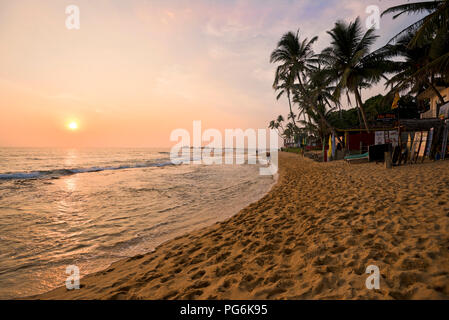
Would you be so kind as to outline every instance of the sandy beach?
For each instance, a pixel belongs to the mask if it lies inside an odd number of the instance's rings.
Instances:
[[[45,299],[449,299],[449,161],[442,161],[385,169],[383,164],[348,165],[344,162],[318,163],[298,155],[281,153],[278,183],[264,197],[225,221],[169,241],[157,247],[155,251],[116,262],[105,270],[81,278],[81,289],[68,291],[64,286],[32,298]],[[378,265],[381,275],[380,290],[368,290],[364,284],[368,276],[365,272],[368,265]]]

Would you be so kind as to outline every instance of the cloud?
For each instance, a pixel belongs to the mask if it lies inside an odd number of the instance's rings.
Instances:
[[[36,105],[43,106],[51,99],[52,108],[42,107],[42,116],[50,117],[53,112],[65,112],[67,105],[74,109],[83,106],[102,111],[111,117],[121,118],[123,113],[138,119],[152,118],[156,113],[161,120],[172,112],[178,112],[187,105],[195,107],[198,116],[217,113],[217,123],[223,121],[222,117],[225,113],[230,124],[240,121],[254,127],[265,127],[270,118],[288,110],[286,99],[276,101],[272,86],[275,66],[268,61],[271,52],[284,32],[300,30],[301,38],[320,36],[313,49],[318,52],[329,45],[330,39],[327,33],[340,18],[350,22],[358,16],[366,20],[366,6],[378,4],[381,10],[406,0],[381,1],[377,0],[204,0],[191,1],[185,0],[135,0],[123,1],[119,0],[77,1],[81,11],[81,31],[68,33],[64,25],[64,4],[57,0],[48,0],[37,4],[31,0],[3,0],[0,23],[0,34],[4,39],[0,44],[0,86],[10,88],[9,82],[17,84],[25,90],[32,88],[29,101],[45,100]],[[393,21],[389,15],[381,20],[380,37],[374,47],[382,46],[397,32],[418,17],[406,16]],[[362,93],[364,98],[382,91],[382,85]],[[129,123],[123,123],[124,127],[134,127]],[[1,119],[0,126],[9,120]],[[8,96],[5,89],[2,96]]]
[[[174,64],[169,66],[162,70],[156,80],[155,86],[153,87],[152,92],[156,93],[163,96],[166,95],[175,95],[181,97],[185,99],[192,100],[197,92],[192,85],[199,82],[195,73],[190,70],[185,66],[177,64]]]
[[[211,58],[217,60],[222,60],[236,58],[240,57],[239,53],[235,51],[234,51],[230,48],[222,45],[216,44],[214,45],[213,45],[208,49],[208,53]]]

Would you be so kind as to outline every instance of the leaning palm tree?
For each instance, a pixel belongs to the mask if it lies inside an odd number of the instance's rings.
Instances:
[[[325,123],[329,121],[331,113],[335,111],[335,107],[326,111],[326,107],[323,104],[318,106],[316,110],[320,110],[320,113],[325,117],[323,118],[318,112],[311,110],[310,115],[312,121],[308,122],[304,121],[300,121],[304,126],[304,131],[309,135],[319,138],[322,143],[323,147],[322,152],[324,158],[324,148],[326,141],[326,136],[333,132],[329,130],[329,126]],[[342,142],[340,138],[337,135],[338,141]]]
[[[354,94],[356,102],[362,116],[365,128],[369,133],[369,128],[361,97],[361,89],[367,88],[380,81],[386,71],[384,56],[380,54],[370,54],[370,48],[374,43],[378,36],[374,35],[374,29],[369,29],[363,34],[359,17],[355,21],[348,24],[343,21],[337,22],[332,30],[328,32],[332,39],[331,46],[323,50],[320,56],[320,61],[325,65],[326,73],[336,84],[336,88],[333,95],[339,99],[343,90]]]
[[[419,73],[423,73],[432,72],[439,74],[443,80],[447,83],[449,83],[449,28],[447,28],[445,32],[440,34],[436,36],[432,43],[429,53],[429,57],[431,58],[431,62],[419,71]]]
[[[315,102],[311,100],[306,89],[306,83],[309,73],[313,70],[317,60],[312,47],[314,42],[319,38],[314,37],[310,40],[307,38],[301,41],[299,35],[299,29],[295,34],[291,32],[284,34],[278,43],[276,49],[271,53],[270,62],[280,64],[277,68],[275,82],[282,75],[289,78],[296,77],[298,83],[292,85],[294,91],[298,91],[305,103],[308,107],[302,109],[302,112],[306,112],[311,109],[315,111],[322,119],[325,122],[324,116],[317,106]],[[328,122],[327,123],[331,130],[335,131]]]
[[[282,123],[283,123],[284,119],[282,115],[279,115],[276,120],[271,120],[268,127],[273,130],[277,130],[276,131],[281,138],[285,138],[284,135],[285,130]]]
[[[290,136],[290,138],[295,139],[298,137],[299,133],[299,129],[298,127],[294,125],[291,122],[286,125],[286,129],[284,131],[284,135],[286,135],[288,133]]]
[[[270,122],[268,127],[271,129],[276,130],[280,138],[287,142],[290,142],[297,137],[300,133],[300,131],[298,127],[292,123],[291,122],[287,124],[285,128],[282,125],[282,121],[283,123],[284,119],[282,115],[279,115],[277,119]]]
[[[417,47],[410,47],[409,44],[414,35],[415,34],[409,33],[400,37],[395,44],[388,44],[379,50],[379,52],[383,52],[390,57],[400,57],[400,60],[391,63],[395,75],[390,78],[386,83],[386,87],[391,86],[391,92],[398,92],[407,90],[413,93],[418,93],[424,89],[429,88],[434,91],[442,104],[446,103],[443,97],[436,87],[436,82],[439,78],[436,72],[426,68],[427,65],[433,61],[430,55],[431,47],[432,46],[430,41]]]
[[[331,84],[332,80],[330,80],[325,71],[321,69],[320,65],[317,65],[314,69],[307,74],[308,81],[305,88],[305,92],[307,92],[307,96],[303,98],[305,105],[309,104],[313,114],[319,117],[322,124],[328,128],[328,131],[335,135],[340,142],[342,142],[340,137],[337,134],[335,129],[328,120],[327,115],[328,110],[333,110],[336,108],[331,104],[338,104],[339,102],[332,93],[335,88]]]
[[[290,113],[289,112],[288,119],[292,121],[296,127],[295,116],[292,109],[291,94],[293,89],[294,77],[288,70],[284,70],[278,67],[273,85],[273,89],[279,94],[275,97],[278,100],[285,94],[288,100]]]
[[[439,34],[443,35],[447,30],[449,22],[449,0],[434,0],[432,1],[423,1],[394,6],[386,10],[382,14],[382,16],[391,13],[397,13],[392,17],[395,19],[404,14],[410,14],[429,13],[427,15],[403,30],[395,36],[392,40],[394,40],[405,34],[413,33],[414,35],[410,42],[411,47],[421,44],[431,35]]]
[[[430,73],[440,73],[442,77],[449,81],[449,0],[435,0],[433,1],[425,1],[405,4],[392,7],[384,11],[382,15],[393,13],[397,13],[392,17],[395,19],[405,13],[409,14],[428,13],[428,14],[400,32],[390,42],[395,41],[406,35],[411,34],[413,35],[407,45],[411,49],[424,46],[430,43],[429,57],[432,59],[424,66],[416,71],[416,76],[422,77]]]
[[[331,133],[328,127],[322,120],[318,113],[311,111],[311,117],[312,121],[310,123],[303,120],[299,121],[304,125],[304,131],[313,136],[319,137],[321,141],[325,141],[325,137]],[[330,109],[326,110],[323,106],[320,106],[321,111],[324,115],[327,122],[331,115],[335,110],[335,108]]]
[[[299,112],[297,120],[301,122],[301,117],[302,115],[304,121],[310,123],[311,121],[310,112],[312,112],[310,104],[310,99],[304,94],[302,93],[305,91],[300,90],[298,85],[295,85],[293,92],[292,102],[298,106],[298,112]],[[307,85],[307,80],[306,83]]]

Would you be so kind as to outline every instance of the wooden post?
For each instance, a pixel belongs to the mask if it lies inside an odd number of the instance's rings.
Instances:
[[[384,153],[385,161],[385,167],[386,169],[390,169],[392,168],[392,164],[391,153],[392,152],[388,151]]]

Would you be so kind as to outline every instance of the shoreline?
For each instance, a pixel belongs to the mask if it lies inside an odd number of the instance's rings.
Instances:
[[[226,220],[167,241],[151,252],[115,262],[108,268],[81,278],[81,289],[69,291],[63,286],[45,293],[27,299],[449,299],[449,202],[446,197],[449,190],[449,162],[443,161],[395,168],[389,171],[373,163],[350,166],[344,162],[318,163],[294,154],[279,153],[279,178],[267,194]],[[372,264],[379,266],[381,275],[380,290],[369,290],[365,288],[366,267]]]
[[[35,202],[34,220],[43,238],[47,230],[59,230],[47,225],[44,210],[48,208],[49,218],[72,225],[71,217],[72,213],[61,211],[65,208],[83,208],[78,211],[80,224],[69,231],[62,228],[66,241],[61,241],[57,233],[53,233],[55,241],[35,240],[42,243],[47,254],[33,256],[22,254],[25,258],[4,260],[0,267],[5,271],[0,277],[0,299],[20,299],[44,293],[65,284],[67,265],[74,265],[78,267],[82,277],[108,268],[114,262],[140,254],[151,252],[159,245],[178,236],[204,228],[227,219],[248,205],[262,198],[271,188],[276,181],[274,176],[260,176],[258,165],[202,165],[196,166],[184,165],[150,169],[130,169],[108,173],[89,173],[74,177],[48,180],[34,180],[27,183],[36,186],[36,196],[43,196],[42,202]],[[29,234],[20,234],[20,227],[16,227],[17,236],[21,235],[21,242],[28,244],[27,249],[32,250],[34,241],[27,238]],[[63,190],[67,207],[58,207],[58,197],[53,196]],[[3,197],[4,200],[8,198],[20,208],[20,198]],[[23,215],[10,215],[16,218],[19,226],[22,221]],[[103,203],[109,199],[113,200],[119,206]],[[3,186],[14,185],[14,182],[4,182]],[[9,232],[7,226],[4,234],[7,239]],[[5,254],[13,254],[13,250],[6,250]],[[22,272],[22,266],[27,267],[27,272]],[[105,187],[107,184],[121,187]],[[47,252],[52,252],[50,260]],[[85,201],[78,197],[82,194]],[[89,189],[82,187],[89,185]],[[60,244],[57,248],[54,243]]]

